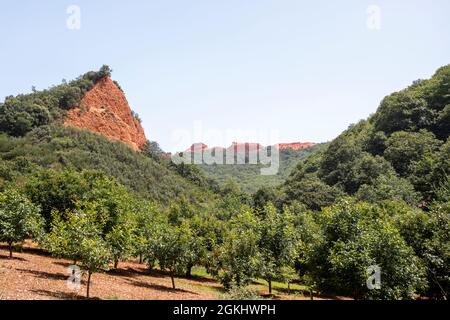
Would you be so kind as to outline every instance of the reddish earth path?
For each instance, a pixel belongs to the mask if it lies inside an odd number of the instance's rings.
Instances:
[[[72,263],[66,260],[51,258],[36,248],[25,247],[24,252],[14,252],[14,259],[7,258],[9,254],[4,246],[0,246],[0,299],[38,300],[61,299],[84,299],[86,287],[83,280],[80,290],[71,290],[66,283],[69,275],[67,268]],[[196,278],[192,280],[184,279],[176,279],[177,290],[171,289],[171,279],[163,273],[155,272],[149,275],[145,265],[131,262],[124,262],[119,265],[119,270],[106,273],[97,273],[92,276],[91,299],[131,299],[160,300],[185,299],[189,300],[216,299],[220,293],[213,288],[220,288],[220,285],[210,280],[202,278]]]

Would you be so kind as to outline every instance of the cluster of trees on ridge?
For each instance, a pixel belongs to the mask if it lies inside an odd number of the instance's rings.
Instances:
[[[0,104],[0,125],[1,131],[7,133],[12,136],[22,136],[29,132],[34,128],[44,125],[59,121],[63,118],[65,111],[73,107],[80,105],[81,100],[86,92],[93,88],[96,83],[103,78],[111,75],[111,69],[105,65],[97,72],[91,71],[68,83],[64,79],[62,84],[50,88],[46,90],[38,91],[33,87],[33,92],[29,94],[23,94],[16,96],[10,96],[6,97],[4,102]]]
[[[275,188],[263,188],[251,195],[241,191],[238,185],[229,183],[220,187],[209,182],[196,167],[175,165],[163,159],[156,145],[150,144],[145,152],[139,153],[97,135],[51,124],[35,128],[21,137],[15,137],[1,125],[0,146],[0,240],[11,245],[31,236],[45,249],[57,256],[73,260],[87,272],[89,280],[93,273],[116,267],[120,261],[133,257],[141,257],[151,269],[157,266],[168,271],[175,287],[175,276],[188,275],[193,266],[202,266],[227,288],[244,287],[259,277],[268,281],[269,292],[273,281],[302,282],[317,292],[348,295],[360,299],[408,299],[424,296],[447,299],[450,280],[450,149],[448,121],[450,107],[450,65],[442,68],[429,80],[415,82],[411,87],[384,99],[378,111],[368,119],[353,126],[323,149],[301,162],[283,185]],[[367,267],[377,264],[381,269],[381,289],[372,290],[366,287]]]

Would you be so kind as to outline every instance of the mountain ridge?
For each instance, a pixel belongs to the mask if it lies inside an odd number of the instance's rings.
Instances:
[[[249,150],[254,150],[254,149],[258,150],[266,147],[259,143],[247,142],[232,142],[232,145],[226,148],[226,147],[217,146],[213,147],[210,147],[206,144],[201,142],[199,143],[194,143],[187,149],[183,152],[189,152],[200,151],[221,149],[223,150],[232,149],[236,150],[240,149]],[[291,142],[289,143],[278,143],[272,146],[276,147],[280,150],[287,150],[289,149],[294,150],[298,150],[307,149],[318,145],[318,143],[310,142]]]

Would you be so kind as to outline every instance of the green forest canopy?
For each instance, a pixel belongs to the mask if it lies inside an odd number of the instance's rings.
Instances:
[[[343,194],[352,195],[361,200],[374,202],[387,199],[401,199],[414,206],[420,205],[425,206],[436,198],[435,190],[447,180],[450,174],[450,64],[439,69],[431,79],[416,81],[408,88],[388,96],[383,100],[376,113],[354,125],[331,142],[328,147],[308,158],[299,164],[282,187],[287,203],[297,200],[314,209],[331,204]]]

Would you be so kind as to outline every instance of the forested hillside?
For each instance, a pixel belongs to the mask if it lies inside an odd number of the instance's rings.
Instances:
[[[406,89],[387,96],[381,103],[376,113],[367,119],[351,126],[324,149],[302,161],[280,188],[258,191],[262,204],[272,200],[280,209],[287,205],[302,213],[299,218],[304,246],[296,267],[318,287],[324,290],[349,294],[359,297],[373,294],[391,298],[415,292],[442,298],[448,296],[450,281],[450,102],[450,64],[438,70],[431,79],[416,81]],[[367,265],[379,265],[382,271],[382,282],[380,290],[367,291],[362,285]],[[386,282],[390,283],[390,288],[386,290]]]
[[[268,176],[261,175],[261,169],[264,165],[258,164],[251,165],[247,164],[203,165],[199,165],[199,167],[204,174],[209,178],[217,182],[222,187],[231,181],[235,182],[239,186],[241,190],[250,194],[255,192],[262,187],[274,187],[284,182],[300,160],[303,160],[321,149],[324,145],[316,145],[309,148],[297,150],[289,149],[284,149],[280,150],[280,166],[277,174]]]
[[[77,171],[88,170],[97,170],[116,180],[137,195],[145,199],[154,200],[166,205],[180,198],[196,204],[209,201],[212,194],[207,187],[194,184],[180,176],[169,162],[160,157],[161,152],[155,143],[148,142],[141,152],[133,150],[123,143],[112,141],[99,134],[62,125],[67,112],[78,106],[86,93],[102,80],[111,76],[111,68],[104,66],[97,72],[89,72],[70,82],[63,81],[63,84],[41,91],[34,91],[30,94],[7,97],[0,107],[0,156],[1,160],[0,177],[0,188],[10,182],[20,180],[21,176],[30,175],[48,168],[59,170],[72,169]]]
[[[108,66],[104,66],[97,72],[91,71],[68,83],[65,79],[62,84],[38,92],[33,86],[33,92],[29,94],[22,94],[15,96],[10,96],[6,97],[4,102],[0,104],[0,131],[13,136],[22,136],[29,132],[34,128],[44,125],[56,122],[61,123],[67,110],[79,105],[84,95],[97,83],[102,79],[111,75],[111,70]]]
[[[198,204],[211,200],[212,194],[206,186],[197,185],[185,179],[176,172],[168,162],[162,159],[152,158],[144,152],[137,152],[120,142],[111,141],[100,135],[77,129],[51,125],[37,128],[25,136],[16,138],[0,135],[0,155],[1,159],[0,178],[0,187],[5,185],[9,182],[19,180],[21,176],[28,175],[48,169],[59,170],[71,169],[76,171],[89,170],[97,170],[116,180],[138,196],[142,198],[159,202],[165,205],[172,203],[177,199],[183,198],[193,203]]]
[[[445,66],[437,71],[431,79],[415,81],[409,88],[389,95],[382,102],[377,112],[367,119],[353,125],[333,141],[327,148],[298,165],[283,187],[288,201],[299,200],[310,208],[315,209],[333,203],[341,194],[354,195],[357,199],[372,202],[388,199],[402,200],[411,205],[426,208],[436,197],[436,190],[447,181],[450,174],[450,66]],[[315,195],[310,195],[310,190],[314,190]]]

